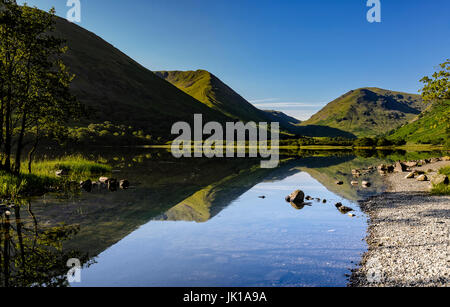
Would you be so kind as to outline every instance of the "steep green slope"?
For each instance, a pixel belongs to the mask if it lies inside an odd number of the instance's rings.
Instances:
[[[362,88],[349,92],[330,103],[307,121],[303,122],[301,126],[315,125],[324,126],[335,128],[352,133],[359,137],[364,136],[374,136],[385,133],[393,129],[414,119],[425,107],[419,95],[403,93],[376,88]]]
[[[208,71],[201,70],[195,71],[166,71],[154,72],[159,76],[193,97],[202,102],[209,107],[220,111],[231,117],[239,120],[261,122],[266,120],[266,114],[252,105],[228,86]]]
[[[447,131],[448,125],[448,118],[450,118],[450,101],[447,101],[439,105],[431,106],[417,117],[411,122],[391,132],[388,138],[393,140],[398,139],[403,139],[410,143],[425,143],[442,144],[449,140],[449,131]]]
[[[259,122],[279,122],[281,129],[289,133],[295,134],[299,129],[294,125],[301,123],[296,119],[288,116],[281,112],[273,111],[264,111],[255,107],[218,78],[209,72],[204,70],[198,70],[196,71],[166,71],[154,72],[159,76],[206,105],[211,108],[217,110],[234,119],[246,122],[250,121]]]
[[[96,35],[84,29],[61,18],[56,18],[56,34],[67,40],[69,51],[64,57],[64,61],[76,76],[72,86],[73,92],[79,100],[92,109],[91,118],[82,124],[99,123],[109,121],[115,124],[127,125],[137,129],[142,129],[153,136],[170,137],[171,126],[178,121],[192,121],[194,113],[202,113],[207,121],[215,120],[221,122],[231,120],[222,113],[205,105],[154,74]]]

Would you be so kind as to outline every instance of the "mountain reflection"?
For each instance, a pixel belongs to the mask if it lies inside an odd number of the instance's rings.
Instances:
[[[129,179],[134,188],[125,191],[121,190],[113,193],[106,190],[101,190],[75,195],[51,194],[25,201],[10,209],[11,215],[2,214],[0,232],[0,286],[69,286],[66,278],[68,258],[78,258],[86,267],[98,255],[150,221],[190,221],[204,223],[212,219],[230,204],[257,184],[264,182],[277,182],[301,172],[306,172],[328,190],[352,202],[383,191],[384,185],[376,172],[359,179],[371,181],[372,185],[368,188],[351,186],[352,169],[358,169],[403,159],[414,159],[424,157],[423,153],[373,153],[337,152],[327,153],[303,152],[301,156],[296,154],[284,156],[278,169],[261,169],[259,159],[175,159],[165,153],[144,153],[136,155],[112,155],[103,159],[118,171],[115,176]],[[336,179],[345,182],[340,186],[335,185]],[[302,189],[302,182],[298,182],[298,189]],[[322,195],[310,195],[317,198]]]

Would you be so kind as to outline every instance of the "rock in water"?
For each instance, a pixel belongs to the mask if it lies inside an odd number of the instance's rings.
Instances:
[[[445,184],[449,184],[449,179],[446,175],[440,174],[438,174],[431,179],[431,183],[434,185]]]
[[[81,188],[88,192],[91,192],[92,191],[92,187],[93,185],[91,180],[89,179],[85,181],[81,181],[80,184]]]
[[[370,187],[371,185],[371,183],[367,181],[362,181],[362,186],[365,187]]]
[[[342,203],[338,203],[335,205],[336,207],[341,213],[346,214],[350,212],[355,211],[353,209],[342,205]]]
[[[285,202],[290,202],[291,200],[290,201],[290,196],[288,196],[290,195],[286,196],[285,200],[287,201]]]
[[[428,177],[425,175],[419,175],[421,176],[417,177],[417,181],[428,181]]]
[[[106,184],[109,180],[109,178],[107,177],[100,177],[99,180],[100,183]]]
[[[128,189],[130,186],[130,182],[128,180],[124,179],[125,180],[120,180],[119,185],[120,188],[123,189]]]
[[[112,178],[107,181],[108,189],[113,192],[116,191],[117,191],[118,184],[116,179],[115,179]]]
[[[297,190],[295,191],[289,195],[290,202],[296,204],[300,204],[304,203],[305,196],[304,192],[300,190]]]
[[[68,171],[64,169],[60,169],[62,170],[57,170],[55,173],[56,176],[59,177],[66,176],[68,175]]]

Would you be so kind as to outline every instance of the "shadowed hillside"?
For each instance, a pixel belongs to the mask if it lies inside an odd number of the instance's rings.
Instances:
[[[359,137],[364,136],[374,136],[385,133],[406,123],[412,120],[424,110],[425,106],[421,101],[421,97],[417,95],[391,91],[377,88],[363,88],[351,91],[331,102],[309,120],[302,123],[301,126],[315,125],[331,127],[352,133]]]
[[[231,119],[218,111],[207,106],[160,78],[96,35],[84,29],[61,18],[56,19],[56,34],[67,40],[69,51],[64,57],[64,61],[76,77],[72,85],[73,92],[79,100],[94,110],[84,124],[109,121],[115,124],[130,126],[136,129],[142,129],[153,136],[160,136],[166,139],[170,134],[171,126],[178,121],[192,121],[194,113],[202,113],[206,121],[227,121]]]

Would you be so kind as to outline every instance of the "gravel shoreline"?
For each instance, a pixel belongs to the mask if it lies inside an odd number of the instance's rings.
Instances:
[[[350,280],[349,286],[354,287],[450,287],[450,252],[449,248],[450,210],[450,196],[432,196],[428,193],[430,182],[419,182],[414,179],[404,179],[407,173],[394,173],[386,176],[387,191],[381,195],[368,199],[360,204],[361,208],[369,217],[369,228],[366,240],[370,248],[363,256],[360,267],[354,270]],[[413,170],[433,171],[435,172],[444,166],[450,165],[450,162],[441,161],[436,163],[428,164],[423,167],[417,167]]]

